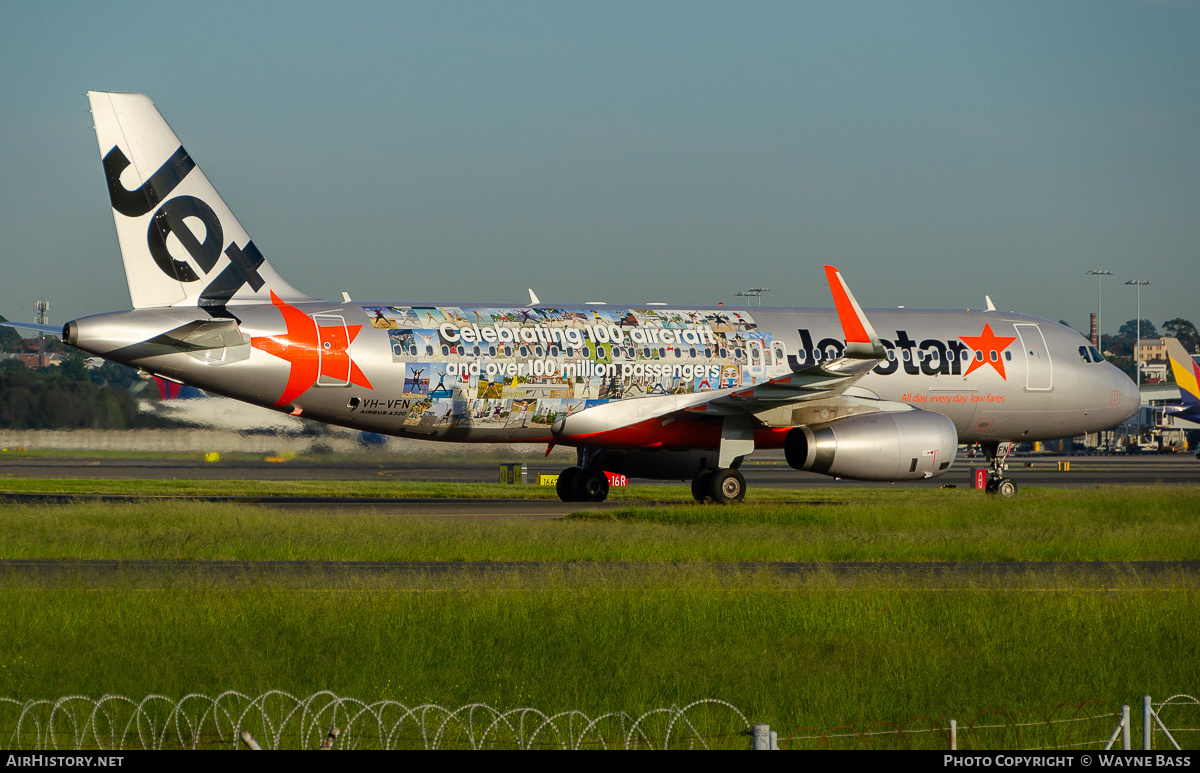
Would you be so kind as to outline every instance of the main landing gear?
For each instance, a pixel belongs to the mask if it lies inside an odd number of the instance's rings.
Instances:
[[[556,491],[562,502],[604,502],[610,490],[607,476],[603,470],[595,466],[565,468],[558,476]],[[691,488],[693,496],[698,503],[711,502],[719,504],[729,504],[741,502],[746,494],[746,480],[736,468],[723,468],[704,471],[692,481]]]
[[[1014,479],[1004,477],[1004,472],[1008,466],[1006,462],[1007,457],[1011,450],[1012,444],[1008,442],[985,442],[980,444],[986,458],[989,463],[988,479],[985,488],[986,493],[997,494],[1006,498],[1014,496],[1019,489]]]
[[[702,503],[710,501],[719,504],[740,503],[746,494],[746,483],[744,478],[738,470],[733,468],[720,468],[713,470],[706,470],[696,477],[691,484],[692,494],[696,501]]]
[[[570,467],[560,473],[556,485],[556,491],[561,501],[568,502],[601,502],[606,499],[609,491],[608,477],[603,470],[595,466]]]
[[[563,470],[559,475],[556,484],[556,492],[560,500],[567,502],[601,502],[606,500],[609,492],[609,479],[602,466],[605,462],[602,453],[592,449],[579,449],[576,465]],[[700,471],[692,481],[691,490],[696,501],[702,503],[732,504],[743,501],[747,487],[745,479],[737,468],[743,457],[735,457],[729,467],[707,467],[704,459],[699,462]],[[665,474],[667,469],[655,468],[649,476],[664,479],[678,479],[675,474]],[[678,471],[678,477],[682,477],[688,473],[687,469],[671,468],[670,472]]]

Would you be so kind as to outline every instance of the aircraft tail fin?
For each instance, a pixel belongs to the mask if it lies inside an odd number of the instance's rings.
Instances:
[[[1185,413],[1200,415],[1200,368],[1177,339],[1172,337],[1163,338],[1166,345],[1168,359],[1182,399],[1182,406]]]
[[[88,92],[133,307],[196,306],[216,310],[227,305],[271,302],[270,292],[287,301],[310,300],[286,282],[269,264],[147,96],[135,93]]]

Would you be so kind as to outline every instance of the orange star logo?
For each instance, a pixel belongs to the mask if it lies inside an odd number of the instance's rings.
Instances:
[[[374,389],[350,356],[348,347],[361,330],[362,325],[346,325],[319,326],[313,318],[285,303],[272,290],[271,295],[272,302],[282,313],[286,329],[285,334],[250,338],[252,346],[287,361],[291,366],[286,386],[275,406],[282,407],[306,392],[321,376],[340,383],[350,383],[367,388]]]
[[[983,355],[983,359],[973,358],[969,367],[963,377],[986,364],[990,364],[1002,378],[1007,381],[1002,353],[1017,338],[996,336],[990,327],[990,324],[985,324],[983,331],[979,336],[960,336],[960,339],[973,349]]]

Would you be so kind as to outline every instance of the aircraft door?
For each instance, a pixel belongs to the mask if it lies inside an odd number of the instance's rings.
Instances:
[[[338,315],[312,315],[318,330],[318,352],[319,372],[315,386],[348,386],[350,382],[350,366],[349,337],[344,318]]]
[[[757,383],[764,373],[764,369],[763,364],[765,351],[760,341],[756,340],[751,340],[746,343],[747,353],[747,364],[744,371],[749,375],[750,384]]]
[[[1019,323],[1014,325],[1021,342],[1027,366],[1027,377],[1026,390],[1031,391],[1050,391],[1053,386],[1053,367],[1043,334],[1038,325],[1027,323]]]

